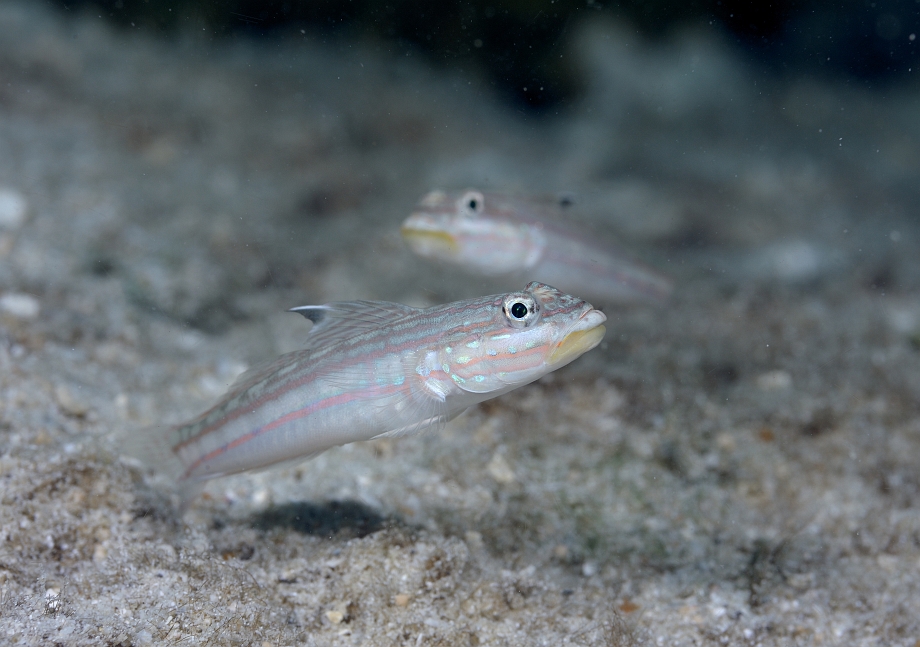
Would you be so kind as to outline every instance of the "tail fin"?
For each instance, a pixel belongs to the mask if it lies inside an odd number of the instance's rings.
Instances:
[[[120,450],[122,454],[138,461],[155,472],[158,480],[171,488],[175,488],[179,496],[180,513],[184,512],[188,505],[200,492],[203,486],[202,482],[190,480],[184,477],[187,467],[178,455],[172,450],[171,439],[177,426],[158,425],[127,432],[121,440]]]

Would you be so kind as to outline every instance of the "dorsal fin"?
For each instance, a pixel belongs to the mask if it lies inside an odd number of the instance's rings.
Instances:
[[[572,192],[559,192],[555,193],[539,193],[528,195],[522,195],[512,194],[508,196],[528,205],[535,208],[539,208],[551,213],[556,213],[567,210],[575,206],[577,202],[576,195]]]
[[[416,308],[397,303],[378,301],[351,301],[347,302],[335,302],[323,305],[295,307],[289,311],[301,314],[314,323],[307,336],[307,348],[333,344],[343,340],[352,338],[364,332],[385,326],[416,312]]]
[[[355,301],[351,302],[335,302],[323,305],[297,307],[290,310],[301,314],[314,323],[309,331],[304,348],[272,359],[260,362],[239,375],[227,390],[228,396],[245,391],[258,382],[274,374],[281,368],[291,363],[291,356],[297,354],[303,355],[310,349],[348,339],[365,331],[384,326],[415,311],[415,308],[396,303],[369,301]]]

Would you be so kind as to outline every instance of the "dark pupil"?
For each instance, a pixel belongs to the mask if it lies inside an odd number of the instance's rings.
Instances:
[[[468,203],[468,208],[472,211],[477,211],[478,209],[478,201],[475,199],[470,199]]]
[[[510,311],[513,317],[517,319],[522,319],[526,316],[528,312],[528,308],[524,304],[520,302],[515,302],[511,307]]]

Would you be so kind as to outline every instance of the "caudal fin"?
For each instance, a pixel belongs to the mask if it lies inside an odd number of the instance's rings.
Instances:
[[[184,512],[189,502],[201,491],[202,483],[184,478],[187,467],[172,449],[171,439],[177,427],[168,425],[157,425],[127,432],[121,439],[120,453],[134,459],[155,472],[157,477],[171,487],[176,489],[179,496],[180,512]]]

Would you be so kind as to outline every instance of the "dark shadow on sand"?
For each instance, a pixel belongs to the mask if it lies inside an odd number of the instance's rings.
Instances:
[[[261,530],[269,530],[277,528],[286,528],[305,534],[330,538],[337,536],[355,537],[360,538],[384,528],[387,520],[370,507],[355,501],[329,501],[324,503],[294,502],[270,508],[254,516],[252,520],[253,526]]]

